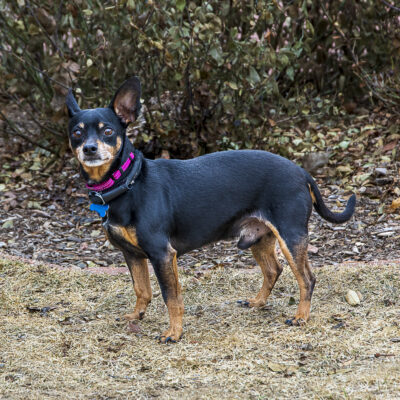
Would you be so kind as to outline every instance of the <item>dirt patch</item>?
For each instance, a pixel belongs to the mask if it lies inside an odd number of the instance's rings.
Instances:
[[[246,272],[222,265],[198,277],[181,270],[186,313],[183,340],[175,345],[160,345],[154,338],[167,326],[168,318],[155,278],[151,277],[155,297],[144,320],[137,325],[128,324],[120,319],[123,314],[132,310],[134,298],[130,277],[126,275],[88,274],[75,270],[60,271],[40,264],[30,265],[15,262],[0,261],[0,397],[6,399],[49,398],[78,399],[108,399],[189,398],[193,399],[272,398],[392,399],[397,397],[400,380],[400,281],[399,264],[327,266],[316,269],[317,284],[313,300],[312,318],[306,326],[298,328],[289,327],[284,324],[285,319],[294,315],[298,298],[298,288],[290,269],[286,267],[265,308],[254,310],[238,307],[235,301],[253,295],[261,286],[261,275],[257,268]],[[353,308],[343,299],[347,289],[359,290],[364,297],[361,305]]]

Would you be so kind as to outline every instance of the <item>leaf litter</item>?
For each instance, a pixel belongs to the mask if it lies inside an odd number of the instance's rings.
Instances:
[[[322,220],[314,211],[311,219],[309,255],[313,266],[352,260],[367,261],[400,259],[400,249],[397,243],[400,236],[398,205],[400,200],[399,169],[397,146],[400,136],[396,127],[400,122],[396,117],[377,108],[368,114],[353,115],[350,120],[348,116],[341,121],[327,121],[323,124],[304,120],[293,126],[278,124],[271,128],[270,137],[281,141],[287,157],[311,168],[326,202],[331,209],[341,211],[351,193],[357,193],[358,202],[355,215],[350,222],[342,225],[334,225]],[[79,176],[77,163],[68,151],[59,161],[52,161],[44,150],[28,149],[16,156],[10,156],[15,152],[10,143],[20,148],[21,144],[0,138],[0,156],[1,160],[0,181],[0,249],[12,255],[68,267],[119,267],[125,264],[122,255],[106,240],[96,213],[90,211],[84,184]],[[234,241],[213,245],[193,252],[181,258],[180,262],[183,267],[192,269],[201,274],[221,263],[247,268],[255,264],[248,252],[239,252]]]

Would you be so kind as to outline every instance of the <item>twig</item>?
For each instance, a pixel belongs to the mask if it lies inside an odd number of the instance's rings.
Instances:
[[[43,145],[33,140],[27,135],[26,135],[20,131],[14,123],[14,122],[10,120],[5,116],[1,110],[0,111],[0,115],[6,122],[11,129],[19,136],[23,138],[32,144],[41,148],[55,155],[58,155],[57,151],[45,145]]]
[[[4,48],[4,47],[0,47],[2,51],[6,52],[14,57],[23,64],[28,64],[29,66],[45,76],[51,81],[60,86],[66,89],[70,89],[70,87],[58,81],[51,77],[44,71],[29,63],[25,60],[15,54],[10,50]]]
[[[64,55],[62,51],[57,45],[40,22],[37,17],[35,12],[33,10],[29,2],[28,1],[27,6],[32,16],[35,20],[37,24],[42,30],[45,35],[48,39],[58,54],[63,58],[64,58]]]
[[[44,125],[36,119],[33,113],[24,108],[23,108],[21,103],[14,95],[10,95],[2,91],[0,91],[0,93],[9,98],[22,109],[24,109],[30,117],[32,121],[38,125],[41,128],[48,131],[48,132],[53,134],[61,138],[63,138],[65,135],[62,133]]]
[[[384,0],[381,1],[387,6],[396,11],[400,12],[400,8],[393,5]]]
[[[390,99],[384,97],[376,91],[372,84],[371,84],[370,80],[365,72],[361,67],[358,59],[350,45],[349,40],[340,28],[337,26],[328,13],[324,5],[321,2],[321,7],[333,28],[339,34],[343,40],[352,58],[354,63],[358,66],[360,70],[360,74],[357,74],[357,72],[354,72],[355,75],[365,83],[373,95],[384,103],[388,103],[392,105],[392,106],[396,106],[397,104],[396,102]]]

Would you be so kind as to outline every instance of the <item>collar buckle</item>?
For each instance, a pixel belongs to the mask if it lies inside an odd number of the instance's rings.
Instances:
[[[106,204],[104,199],[101,193],[94,191],[90,191],[88,194],[89,197],[91,201],[95,204],[105,205]]]

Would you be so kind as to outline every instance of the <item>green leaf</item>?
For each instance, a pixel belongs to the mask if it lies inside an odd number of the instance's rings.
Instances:
[[[311,35],[314,35],[314,28],[312,24],[309,20],[306,20],[306,28],[310,31]]]
[[[219,64],[217,65],[221,65],[222,61],[223,61],[222,56],[222,50],[218,47],[214,46],[210,51],[210,54],[213,59]]]
[[[178,10],[182,12],[184,9],[186,5],[186,0],[177,0],[176,2],[176,6]]]
[[[253,84],[260,82],[260,77],[258,73],[254,67],[250,66],[249,71],[248,81],[251,83],[255,83]]]
[[[346,149],[347,149],[350,143],[350,141],[347,141],[345,140],[341,142],[340,141],[339,145],[341,148],[345,150]]]
[[[288,69],[287,67],[286,74],[292,82],[294,79],[294,70],[292,66],[291,65]]]
[[[234,82],[226,82],[226,83],[230,88],[234,90],[238,90],[238,87],[236,83]]]
[[[2,226],[2,228],[6,229],[11,228],[14,226],[13,220],[8,220],[4,222]]]

